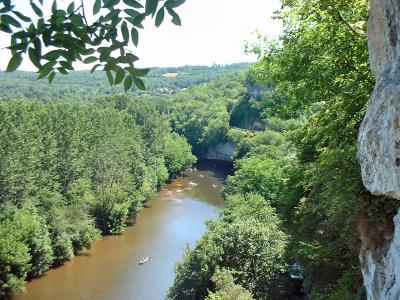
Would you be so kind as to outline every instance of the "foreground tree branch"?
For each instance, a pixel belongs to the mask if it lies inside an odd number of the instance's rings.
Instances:
[[[38,69],[38,79],[47,77],[50,83],[58,73],[65,74],[74,69],[73,62],[81,62],[88,64],[96,63],[91,70],[101,69],[106,72],[108,80],[111,85],[123,83],[126,91],[130,89],[133,83],[140,89],[145,89],[143,82],[140,78],[148,73],[149,69],[138,69],[133,65],[139,58],[129,50],[130,43],[137,47],[139,39],[139,29],[143,28],[142,22],[148,17],[155,18],[155,24],[158,28],[164,20],[166,10],[172,18],[171,22],[178,26],[182,23],[175,9],[183,4],[185,0],[96,0],[92,9],[93,21],[90,20],[83,0],[80,1],[80,5],[76,8],[74,0],[70,0],[66,10],[59,8],[59,0],[53,0],[50,17],[44,17],[43,10],[43,0],[30,0],[31,8],[38,20],[33,20],[23,12],[19,11],[11,0],[0,0],[0,30],[10,35],[10,43],[7,48],[11,51],[12,55],[7,67],[7,72],[15,71],[20,65],[23,59],[28,58]]]

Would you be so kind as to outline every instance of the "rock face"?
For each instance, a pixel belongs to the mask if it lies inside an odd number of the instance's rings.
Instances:
[[[256,99],[260,99],[263,97],[265,90],[264,86],[263,86],[259,84],[255,84],[251,79],[248,79],[246,83],[247,93],[250,97]]]
[[[363,181],[366,188],[376,195],[386,195],[400,199],[400,76],[400,2],[392,0],[372,0],[369,24],[369,44],[371,67],[374,76],[377,83],[371,98],[371,102],[364,120],[360,128],[358,143],[358,157],[360,161]]]
[[[363,182],[367,189],[376,195],[385,195],[393,198],[400,199],[400,39],[400,0],[372,0],[368,32],[371,69],[376,81],[376,85],[372,95],[370,105],[360,129],[358,141],[358,158],[360,163]],[[368,299],[373,300],[400,300],[400,211],[393,220],[391,229],[386,228],[377,234],[378,238],[371,238],[376,232],[377,228],[360,231],[362,244],[360,255],[361,266]]]
[[[371,235],[377,234],[376,230],[371,230],[367,231],[369,236],[361,235],[362,247],[360,253],[360,258],[366,291],[369,300],[396,300],[400,299],[400,212],[393,218],[394,234],[391,234],[391,230],[385,227],[386,231],[379,232],[380,238],[375,237],[371,240]]]
[[[202,158],[212,160],[218,160],[222,161],[231,162],[233,161],[234,145],[233,143],[229,142],[221,142],[210,148]]]

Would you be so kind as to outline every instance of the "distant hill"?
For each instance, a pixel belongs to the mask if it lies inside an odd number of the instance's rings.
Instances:
[[[6,100],[27,98],[40,100],[40,101],[73,99],[88,100],[94,97],[123,93],[123,86],[110,86],[106,78],[105,73],[99,71],[92,74],[88,71],[78,71],[72,72],[68,75],[58,75],[50,86],[47,79],[40,80],[36,80],[36,74],[33,72],[16,71],[11,73],[0,72],[0,99]],[[192,66],[161,68],[152,68],[148,75],[144,79],[147,89],[146,91],[139,91],[134,88],[128,93],[133,94],[172,94],[180,90],[215,79],[223,75],[226,75],[245,70],[248,66],[247,62],[229,65],[199,66]]]

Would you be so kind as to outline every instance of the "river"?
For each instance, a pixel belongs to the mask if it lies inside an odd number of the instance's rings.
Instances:
[[[133,226],[128,227],[122,235],[104,237],[99,241],[95,242],[91,250],[82,251],[79,255],[57,268],[49,270],[46,274],[28,283],[26,289],[26,293],[13,296],[12,300],[84,300],[88,299],[105,300],[154,300],[165,299],[166,292],[173,282],[174,278],[174,264],[182,259],[183,252],[188,243],[192,248],[196,241],[206,230],[205,220],[215,219],[224,204],[220,192],[227,174],[224,169],[210,162],[202,162],[197,165],[197,171],[186,171],[182,177],[175,179],[163,186],[159,192],[148,202]],[[144,256],[150,256],[153,260],[143,265],[139,265],[138,260]]]

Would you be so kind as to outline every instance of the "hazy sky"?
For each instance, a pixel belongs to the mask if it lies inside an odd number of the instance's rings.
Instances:
[[[153,27],[154,21],[147,20],[144,24],[145,29],[140,31],[140,37],[138,49],[133,49],[135,54],[140,58],[138,65],[143,67],[158,66],[171,66],[225,64],[247,61],[254,61],[256,57],[248,56],[243,53],[244,47],[244,40],[251,40],[253,31],[258,30],[266,35],[275,36],[281,33],[281,24],[276,20],[272,20],[273,12],[280,8],[279,0],[188,0],[177,10],[183,23],[181,27],[176,26],[169,22],[170,18],[166,16],[164,23],[158,28]],[[0,69],[4,70],[10,56],[7,50],[0,50]],[[12,2],[22,5],[24,10],[29,8],[27,0],[13,0]],[[24,62],[19,69],[26,70],[35,70],[28,62]],[[1,46],[8,44],[7,37],[2,32],[0,36]],[[88,6],[92,6],[93,0],[85,0]],[[78,64],[77,68],[82,69]]]

